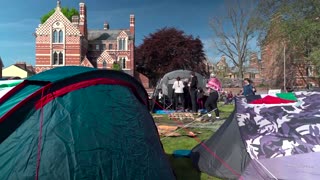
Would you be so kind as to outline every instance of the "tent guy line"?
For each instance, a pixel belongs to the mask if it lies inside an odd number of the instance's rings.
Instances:
[[[210,150],[210,148],[203,143],[198,137],[194,136],[195,137],[191,137],[194,139],[206,149],[207,151],[208,152],[215,158],[220,162],[221,162],[223,166],[224,166],[228,169],[229,169],[231,173],[232,173],[240,179],[238,180],[243,180],[242,175],[237,172],[228,164],[224,161],[222,161],[224,160],[217,155],[217,154]],[[182,126],[183,127],[185,126],[183,122],[179,121],[177,118],[173,118],[174,122],[178,123],[177,124]],[[186,127],[184,128],[182,129],[184,129],[186,133],[188,133],[191,131]],[[158,105],[164,110],[165,110],[159,103]],[[155,103],[157,103],[156,101]]]

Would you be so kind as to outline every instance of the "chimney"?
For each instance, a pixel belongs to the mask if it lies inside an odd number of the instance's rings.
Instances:
[[[135,37],[135,17],[132,13],[130,16],[130,32],[133,37]]]
[[[102,29],[107,30],[109,29],[109,25],[108,22],[104,22],[104,27],[103,25],[104,28]]]
[[[80,3],[79,4],[80,11],[79,12],[80,17],[79,22],[79,29],[82,35],[86,37],[87,37],[87,24],[86,17],[87,19],[86,8],[85,3],[82,2]]]
[[[27,67],[26,62],[16,62],[15,65],[16,66],[20,67],[22,69],[27,70]]]
[[[79,24],[79,16],[78,15],[74,15],[73,17],[72,15],[72,24],[77,27]]]

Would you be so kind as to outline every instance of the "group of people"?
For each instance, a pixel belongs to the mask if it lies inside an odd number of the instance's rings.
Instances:
[[[181,81],[180,77],[177,77],[175,82],[174,82],[172,87],[174,94],[174,108],[177,109],[178,107],[179,102],[181,102],[181,105],[184,112],[185,108],[189,108],[189,103],[186,103],[185,100],[187,100],[187,102],[190,98],[191,106],[190,108],[192,112],[197,112],[197,93],[198,81],[197,77],[194,72],[191,72],[189,82],[185,82]]]
[[[181,104],[183,112],[187,107],[188,109],[188,103],[185,102],[187,96],[185,95],[191,95],[186,100],[190,99],[191,103],[191,112],[197,113],[198,109],[203,107],[204,106],[207,111],[208,112],[215,111],[216,117],[218,120],[219,118],[219,111],[217,105],[219,97],[219,93],[221,90],[221,82],[216,78],[211,78],[208,82],[206,86],[207,90],[206,92],[202,89],[198,87],[198,81],[197,77],[193,71],[190,75],[190,78],[188,83],[184,83],[181,79],[180,77],[177,77],[175,82],[174,82],[172,87],[174,94],[174,109],[177,110],[179,106],[177,105]]]
[[[174,81],[172,88],[173,90],[174,108],[177,111],[180,104],[183,112],[185,109],[189,109],[190,112],[196,113],[198,110],[198,108],[205,108],[207,112],[208,117],[211,118],[211,112],[215,112],[216,119],[220,119],[220,115],[218,107],[218,103],[222,88],[222,85],[218,78],[217,78],[212,74],[206,85],[206,90],[198,88],[198,81],[197,77],[194,72],[192,72],[188,81],[182,81],[180,77],[177,77],[175,83]],[[256,92],[251,80],[245,77],[244,82],[243,90],[237,95],[242,95],[246,96],[250,95],[254,95]],[[234,97],[231,91],[225,94],[225,104],[232,103],[234,98]]]

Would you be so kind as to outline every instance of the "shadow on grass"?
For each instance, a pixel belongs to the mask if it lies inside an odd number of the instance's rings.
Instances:
[[[192,160],[189,158],[179,157],[175,157],[171,154],[167,154],[169,158],[171,165],[177,178],[177,180],[201,180],[201,172],[200,172],[194,168],[192,164]]]
[[[170,161],[172,167],[176,176],[177,180],[220,180],[219,178],[213,177],[199,171],[193,166],[191,158],[179,157],[175,157],[171,154],[167,154],[168,157]]]

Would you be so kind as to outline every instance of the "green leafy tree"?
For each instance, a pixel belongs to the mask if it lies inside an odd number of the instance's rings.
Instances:
[[[70,21],[72,20],[72,16],[77,15],[79,15],[79,12],[74,8],[69,9],[68,7],[63,7],[62,6],[61,11]],[[46,14],[42,16],[40,20],[42,25],[55,11],[55,9],[53,9]]]
[[[112,69],[115,70],[119,70],[120,72],[121,68],[121,67],[119,63],[115,62],[114,62],[112,66]]]
[[[183,69],[195,71],[203,75],[207,75],[207,70],[205,62],[205,55],[203,49],[203,44],[199,38],[194,38],[190,35],[186,35],[183,31],[172,28],[162,28],[156,32],[151,34],[145,38],[140,46],[136,48],[135,52],[135,56],[137,64],[137,71],[145,75],[149,78],[152,85],[156,85],[156,82],[165,74],[169,72],[174,70]]]
[[[320,0],[285,0],[287,1],[280,0],[265,0],[260,2],[256,12],[258,12],[256,18],[260,33],[260,43],[266,43],[266,41],[275,41],[284,43],[288,58],[291,58],[291,63],[295,65],[308,64],[314,64],[320,75]]]

